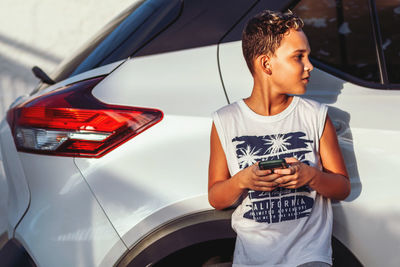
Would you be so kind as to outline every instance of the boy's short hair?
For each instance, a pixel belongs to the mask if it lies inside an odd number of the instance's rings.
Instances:
[[[300,30],[304,27],[304,22],[296,15],[290,11],[290,10],[284,13],[277,11],[266,10],[256,15],[247,22],[242,34],[242,46],[243,54],[249,69],[252,74],[254,70],[253,60],[260,55],[265,55],[272,56],[280,45],[282,39],[285,33],[291,29]]]

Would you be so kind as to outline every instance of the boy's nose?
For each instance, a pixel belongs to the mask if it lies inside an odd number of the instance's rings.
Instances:
[[[314,67],[313,66],[309,60],[307,60],[307,62],[304,66],[304,70],[306,71],[310,71],[309,72],[313,70]]]

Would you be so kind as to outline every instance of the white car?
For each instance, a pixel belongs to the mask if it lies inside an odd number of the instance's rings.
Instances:
[[[400,228],[399,182],[400,150],[400,33],[396,26],[400,20],[399,1],[292,1],[240,0],[224,1],[202,0],[148,0],[132,6],[113,21],[78,54],[62,64],[50,77],[35,67],[35,73],[44,82],[29,95],[18,98],[11,106],[0,126],[0,146],[9,189],[6,243],[0,253],[0,262],[7,266],[197,266],[230,263],[235,237],[230,225],[231,210],[216,211],[209,205],[207,195],[209,140],[212,111],[251,94],[252,81],[241,52],[241,31],[248,18],[265,9],[283,10],[290,8],[305,20],[305,30],[311,45],[314,68],[306,96],[329,104],[329,113],[335,126],[350,176],[352,191],[348,199],[333,204],[334,216],[333,245],[335,266],[400,266]]]

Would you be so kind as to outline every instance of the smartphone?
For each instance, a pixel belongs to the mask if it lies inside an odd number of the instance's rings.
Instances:
[[[289,166],[284,159],[280,159],[278,160],[264,161],[260,161],[258,165],[260,170],[264,170],[280,168],[288,168]]]

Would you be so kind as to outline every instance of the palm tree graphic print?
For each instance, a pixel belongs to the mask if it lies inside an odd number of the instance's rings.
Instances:
[[[267,135],[263,136],[242,136],[233,138],[232,141],[236,148],[236,154],[240,169],[243,169],[254,164],[259,161],[281,159],[289,157],[294,157],[306,164],[310,164],[306,159],[306,154],[311,153],[313,141],[306,139],[306,134],[302,132],[293,132],[291,133]],[[278,188],[270,192],[266,192],[249,190],[249,197],[251,201],[250,209],[244,214],[244,218],[252,219],[261,223],[274,223],[278,222],[298,219],[309,216],[314,203],[311,190],[308,186],[296,189],[292,189]]]

